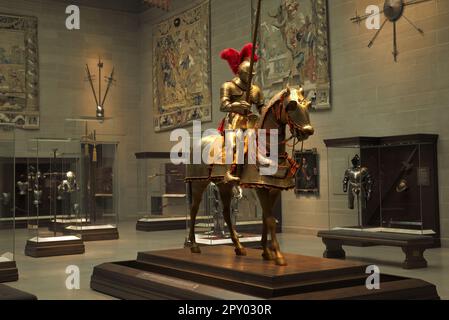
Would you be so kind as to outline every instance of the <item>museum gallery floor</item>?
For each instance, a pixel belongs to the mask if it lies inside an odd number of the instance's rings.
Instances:
[[[122,236],[121,240],[93,242],[86,242],[86,253],[82,255],[42,258],[38,259],[25,256],[22,252],[17,252],[16,257],[21,279],[19,282],[8,283],[7,285],[36,295],[40,299],[63,299],[70,300],[87,299],[106,300],[115,298],[90,289],[90,282],[94,266],[109,262],[113,256],[115,261],[124,261],[135,260],[137,252],[178,249],[182,249],[183,243],[178,240],[183,239],[185,231],[165,231],[149,233],[135,231],[135,221],[126,221],[121,223],[120,228]],[[401,253],[400,248],[384,247],[374,247],[368,252],[362,248],[347,247],[346,252],[348,259],[359,261],[363,264],[370,264],[374,263],[380,267],[381,272],[404,277],[421,279],[436,285],[439,294],[442,299],[449,299],[448,277],[449,273],[449,249],[433,249],[426,251],[426,257],[429,263],[429,267],[425,269],[407,270],[402,269],[401,262],[396,257]],[[315,236],[303,236],[291,233],[279,234],[279,237],[285,252],[305,255],[313,257],[322,257],[324,246],[320,239]],[[65,284],[67,276],[65,270],[68,265],[78,265],[81,272],[81,290],[67,290]],[[17,241],[25,241],[28,232],[24,230],[18,230]]]

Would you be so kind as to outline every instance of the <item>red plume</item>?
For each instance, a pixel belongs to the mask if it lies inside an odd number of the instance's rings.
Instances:
[[[236,75],[238,73],[238,69],[240,65],[241,61],[240,53],[236,50],[232,48],[228,48],[228,49],[223,50],[220,55],[222,59],[226,60],[231,68],[231,69]]]
[[[220,55],[222,59],[226,60],[234,73],[235,75],[236,73],[237,75],[240,64],[246,60],[248,60],[251,58],[252,50],[253,46],[252,43],[248,43],[242,48],[241,52],[239,52],[233,48],[229,48],[222,51]],[[257,62],[260,58],[255,54],[254,58],[254,62]]]
[[[239,62],[242,62],[248,59],[248,60],[250,59],[252,54],[253,44],[251,43],[247,43],[242,49],[240,53],[240,57],[241,61]],[[254,62],[256,62],[260,59],[259,58],[256,53],[254,57]]]

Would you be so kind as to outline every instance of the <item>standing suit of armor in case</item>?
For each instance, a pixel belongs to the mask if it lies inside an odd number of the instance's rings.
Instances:
[[[226,130],[245,130],[251,127],[251,109],[254,104],[259,112],[264,105],[264,98],[261,89],[255,85],[251,85],[250,92],[250,102],[246,102],[246,98],[250,80],[250,59],[252,52],[253,44],[247,44],[240,52],[231,48],[224,50],[221,54],[222,59],[228,61],[229,65],[236,76],[233,80],[224,83],[221,88],[221,111],[228,113],[223,121],[219,129],[222,133]],[[234,153],[234,163],[229,166],[225,178],[225,182],[237,182],[241,179],[238,176],[242,166],[235,165],[237,160]],[[254,56],[254,62],[258,60],[258,56]]]
[[[218,186],[214,183],[210,183],[209,190],[211,194],[211,198],[213,209],[213,230],[209,233],[217,236],[226,237],[230,237],[230,234],[226,234],[224,226],[225,223],[223,213],[223,207]],[[239,202],[243,197],[243,193],[240,186],[234,186],[232,190],[231,211],[231,220],[234,226],[235,224],[236,226],[237,218],[239,212],[238,208]]]
[[[360,166],[360,157],[357,155],[351,160],[353,167],[346,170],[343,182],[343,191],[348,193],[348,205],[349,209],[354,209],[354,202],[355,198],[361,202],[363,210],[367,208],[367,201],[369,201],[371,197],[373,184],[373,180],[368,170],[368,168]]]

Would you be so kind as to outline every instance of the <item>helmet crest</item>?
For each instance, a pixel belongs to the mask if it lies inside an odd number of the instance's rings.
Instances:
[[[240,52],[232,48],[229,48],[222,51],[220,55],[222,59],[226,60],[228,63],[231,69],[234,74],[238,74],[240,64],[246,60],[250,60],[252,52],[253,46],[250,42],[244,46]],[[255,54],[254,58],[254,62],[257,62],[260,58]]]

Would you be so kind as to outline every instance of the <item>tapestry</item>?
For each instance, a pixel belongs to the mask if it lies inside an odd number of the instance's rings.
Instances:
[[[171,18],[157,25],[153,35],[153,81],[154,125],[156,132],[168,130],[189,125],[193,120],[204,121],[212,121],[211,93],[210,56],[210,7],[208,1],[196,7]]]
[[[16,124],[17,127],[25,129],[39,129],[39,72],[38,49],[37,26],[37,18],[33,17],[16,16],[0,14],[0,122]]]
[[[330,68],[329,53],[327,0],[322,0],[262,0],[258,50],[261,59],[258,64],[256,81],[262,88],[266,97],[271,97],[275,93],[283,89],[286,85],[297,86],[301,85],[305,89],[306,98],[311,101],[314,109],[330,109]],[[257,6],[257,0],[253,0],[253,14]]]

